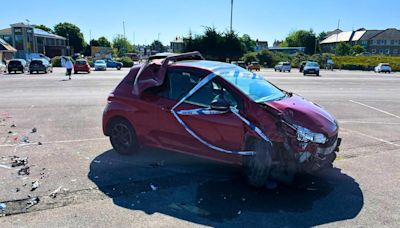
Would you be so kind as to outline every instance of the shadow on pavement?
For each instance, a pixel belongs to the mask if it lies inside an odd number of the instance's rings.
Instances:
[[[149,214],[160,213],[198,224],[214,226],[244,225],[249,226],[287,226],[306,227],[354,218],[361,210],[363,206],[363,194],[357,182],[339,169],[333,169],[322,172],[317,175],[300,175],[293,186],[280,186],[274,190],[260,189],[254,189],[246,185],[238,168],[190,157],[172,152],[148,149],[133,156],[120,156],[112,150],[107,151],[95,158],[91,163],[88,177],[97,185],[99,189],[110,197],[116,205],[124,208],[143,211]],[[165,158],[165,163],[158,163]]]

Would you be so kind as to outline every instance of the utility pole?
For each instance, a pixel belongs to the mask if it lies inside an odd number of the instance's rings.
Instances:
[[[126,38],[125,29],[125,21],[123,21],[123,32],[124,38]]]
[[[160,41],[160,37],[161,33],[158,33],[158,37],[157,40]]]
[[[231,0],[231,10],[230,25],[230,30],[232,33],[233,29],[232,25],[233,19],[233,0]]]

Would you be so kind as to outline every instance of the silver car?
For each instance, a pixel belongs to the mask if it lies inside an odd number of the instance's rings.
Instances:
[[[279,62],[274,68],[275,72],[277,71],[281,72],[285,72],[286,71],[291,72],[291,64],[288,62]]]
[[[103,60],[96,60],[94,64],[94,67],[96,71],[102,70],[106,71],[104,70],[107,70],[107,65],[105,61]]]

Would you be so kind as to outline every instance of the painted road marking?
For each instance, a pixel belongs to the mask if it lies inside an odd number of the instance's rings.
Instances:
[[[102,137],[104,138],[96,138],[86,139],[68,140],[51,141],[49,142],[42,142],[42,144],[51,144],[68,143],[82,142],[95,141],[99,141],[104,140],[109,138],[106,137]],[[38,145],[38,143],[27,143],[23,144],[6,144],[0,145],[0,147],[12,147],[16,146],[21,147],[27,146]]]
[[[372,109],[385,114],[389,115],[393,117],[398,118],[400,119],[400,116],[396,115],[391,113],[377,108],[364,104],[363,103],[351,100],[349,100],[350,102],[361,105],[362,106]]]
[[[364,136],[368,138],[376,140],[382,142],[386,143],[390,145],[397,146],[395,147],[400,147],[400,145],[387,140],[386,140],[379,138],[369,135],[363,133],[358,131],[345,129],[342,127],[341,129],[346,131],[354,133],[359,135]]]

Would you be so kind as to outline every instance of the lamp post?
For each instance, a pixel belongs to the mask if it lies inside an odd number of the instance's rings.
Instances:
[[[232,27],[233,15],[233,0],[231,0],[231,10],[230,25],[230,30],[232,33],[233,29]]]
[[[70,52],[69,39],[69,35],[67,32],[67,52],[68,56],[70,56]]]

